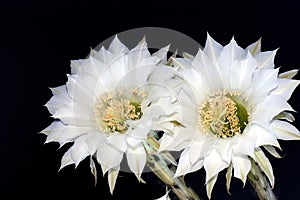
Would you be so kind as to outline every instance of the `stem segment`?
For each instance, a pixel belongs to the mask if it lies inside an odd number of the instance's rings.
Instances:
[[[186,185],[185,181],[184,181],[183,177],[178,177],[174,178],[175,172],[176,169],[174,165],[170,164],[175,162],[175,160],[171,160],[174,158],[168,153],[159,153],[157,152],[159,145],[159,144],[155,136],[157,134],[153,131],[152,130],[149,134],[147,142],[143,143],[147,153],[147,165],[155,175],[169,187],[180,200],[200,200],[199,196],[193,191],[193,189]]]
[[[273,192],[271,187],[266,177],[263,172],[254,160],[251,159],[252,167],[248,175],[248,179],[252,186],[256,192],[260,200],[275,200],[277,199]]]

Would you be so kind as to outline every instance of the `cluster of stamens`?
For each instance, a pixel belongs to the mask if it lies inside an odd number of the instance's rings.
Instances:
[[[95,113],[97,128],[104,132],[109,133],[117,132],[120,133],[124,133],[128,130],[129,126],[127,122],[129,120],[139,120],[143,114],[141,108],[141,104],[146,95],[142,90],[135,89],[129,91],[131,92],[126,92],[122,90],[118,91],[110,92],[104,94],[97,99],[95,106]]]
[[[212,94],[214,95],[209,96],[208,100],[199,107],[199,113],[198,124],[200,128],[203,132],[211,132],[220,138],[225,138],[232,137],[236,135],[241,134],[248,122],[248,114],[244,106],[241,105],[237,100],[242,96],[237,92],[233,92],[229,93],[224,91],[222,91]]]

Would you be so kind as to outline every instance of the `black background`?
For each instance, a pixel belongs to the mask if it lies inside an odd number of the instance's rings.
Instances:
[[[278,2],[274,1],[260,1],[256,0],[235,2],[231,1],[215,1],[205,2],[174,1],[170,2],[152,1],[128,2],[112,0],[105,2],[77,2],[69,0],[61,2],[2,0],[0,4],[0,74],[1,100],[0,121],[1,125],[0,138],[0,151],[1,155],[0,166],[0,199],[140,199],[152,199],[157,198],[164,194],[165,187],[154,177],[150,174],[142,175],[149,184],[140,184],[132,174],[121,173],[121,177],[117,181],[114,196],[109,195],[108,185],[106,177],[102,178],[100,167],[98,165],[98,183],[95,188],[93,178],[90,172],[88,160],[84,160],[75,171],[73,166],[69,166],[58,172],[61,157],[69,146],[58,149],[58,144],[54,143],[43,145],[46,136],[36,134],[49,125],[53,120],[44,105],[51,96],[49,88],[65,84],[66,80],[66,73],[70,73],[69,61],[86,57],[90,49],[94,47],[107,38],[120,32],[134,28],[151,26],[169,28],[183,33],[191,37],[203,45],[205,41],[207,32],[221,44],[227,44],[233,35],[240,46],[244,47],[262,37],[262,50],[269,50],[279,48],[275,62],[276,66],[282,66],[281,71],[286,71],[290,69],[299,68],[300,24],[300,3],[291,0]],[[274,193],[282,200],[298,199],[300,174],[299,163],[300,141],[280,141],[283,151],[284,158],[280,159],[270,158],[274,169],[275,181]],[[239,179],[233,179],[232,183],[231,196],[226,193],[225,182],[225,175],[222,171],[213,191],[212,199],[226,199],[230,200],[247,199],[256,199],[255,195],[248,182],[244,188]],[[198,172],[186,176],[187,182],[198,192],[206,197],[204,183],[205,174],[203,169]],[[298,100],[299,96],[299,87],[289,101],[296,110],[300,111]],[[297,112],[295,126],[300,127],[300,117]]]

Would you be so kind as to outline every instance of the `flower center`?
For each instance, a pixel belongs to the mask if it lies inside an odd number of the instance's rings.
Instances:
[[[95,107],[95,113],[97,128],[104,132],[109,133],[117,132],[121,134],[126,132],[129,127],[127,120],[139,120],[143,114],[141,108],[141,104],[146,95],[143,90],[133,89],[129,93],[122,90],[118,91],[105,93],[101,97],[97,99]]]
[[[210,132],[219,137],[220,138],[226,138],[234,136],[242,133],[248,123],[249,114],[247,112],[246,108],[241,103],[246,99],[241,97],[241,96],[238,92],[234,92],[230,93],[223,91],[225,92],[218,92],[214,94],[209,96],[208,100],[202,104],[199,108],[199,113],[198,124],[200,128],[203,132]]]

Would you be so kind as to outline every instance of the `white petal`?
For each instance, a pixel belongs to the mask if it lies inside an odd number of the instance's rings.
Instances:
[[[190,133],[189,132],[185,130],[181,130],[184,132],[176,134],[174,136],[168,132],[163,134],[162,138],[160,140],[160,144],[159,151],[169,150],[170,151],[179,151],[185,148],[189,145],[192,138],[188,133]],[[185,134],[186,133],[188,134]]]
[[[189,148],[189,154],[190,162],[193,164],[201,158],[202,159],[204,158],[216,147],[216,151],[221,155],[219,151],[218,150],[223,147],[217,147],[218,146],[218,142],[214,137],[210,137],[206,139],[201,141],[194,141],[190,143]],[[225,154],[228,152],[221,152]]]
[[[283,111],[294,111],[294,110],[282,96],[276,95],[268,95],[263,102],[257,105],[257,111],[255,112],[266,112],[267,116],[268,114],[268,119],[269,121],[279,114]],[[253,118],[253,122],[257,120]]]
[[[230,194],[231,194],[230,191],[230,186],[232,175],[232,173],[233,167],[231,163],[227,169],[226,176],[226,183],[227,193]]]
[[[194,93],[190,95],[192,95],[197,98],[198,101],[196,102],[201,102],[208,97],[211,92],[208,84],[203,76],[193,68],[189,69],[187,69],[180,72],[178,72],[183,79],[189,83],[191,88]]]
[[[190,173],[190,169],[191,167],[188,149],[185,149],[181,154],[180,156],[178,165],[176,170],[175,177],[178,177],[184,175],[188,173]]]
[[[77,74],[78,70],[83,66],[81,65],[82,59],[78,59],[80,60],[71,60],[71,74]]]
[[[279,154],[273,146],[267,145],[262,146],[271,154],[275,157],[278,158],[282,158],[281,154],[280,156]]]
[[[128,54],[129,56],[129,61],[128,65],[134,67],[136,67],[140,65],[143,61],[151,56],[148,50],[147,45],[145,38],[143,38],[137,46],[131,50],[130,51]]]
[[[246,52],[241,47],[237,45],[236,41],[233,38],[228,45],[224,46],[224,47],[218,58],[218,62],[223,69],[224,67],[224,71],[230,69],[231,65],[237,60],[241,60],[245,58],[246,54]]]
[[[170,45],[168,45],[165,47],[160,49],[156,52],[151,55],[155,57],[156,57],[155,62],[156,63],[160,63],[165,64],[167,61],[167,54],[169,50]]]
[[[223,48],[224,47],[217,42],[207,33],[207,38],[206,43],[204,48],[204,52],[205,52],[209,55],[212,60],[217,61],[217,58],[221,52]]]
[[[251,55],[249,52],[247,55],[247,58],[243,60],[239,60],[233,63],[230,70],[229,83],[230,81],[230,88],[234,90],[245,91],[251,90],[252,84],[252,77],[253,73],[256,68],[257,64],[255,60]]]
[[[227,167],[228,167],[229,164],[223,161],[218,153],[214,150],[204,159],[204,167],[206,171],[206,182],[207,184],[209,180],[215,176],[221,171]]]
[[[218,175],[216,175],[209,180],[208,181],[206,184],[206,189],[208,198],[211,199],[211,195],[212,191],[217,179]]]
[[[59,108],[64,106],[70,104],[72,101],[68,94],[67,93],[66,87],[67,86],[63,85],[55,88],[50,88],[53,94],[53,95],[51,98],[45,105],[51,114],[54,114]]]
[[[103,46],[99,51],[94,54],[93,53],[93,57],[97,59],[99,61],[105,64],[107,64],[111,63],[114,58],[115,55],[111,52],[107,50],[106,50]]]
[[[126,153],[128,164],[132,172],[134,172],[139,181],[140,181],[141,177],[141,174],[143,170],[146,163],[146,153],[142,143],[134,148],[128,148]]]
[[[119,83],[124,77],[133,67],[133,66],[128,65],[128,59],[129,59],[127,55],[123,55],[117,57],[108,64],[107,63],[105,70],[100,74],[102,75],[98,78],[98,82],[95,85],[98,87],[92,92],[97,93],[103,93],[103,91],[108,92],[115,90]]]
[[[219,139],[217,143],[214,148],[215,148],[219,155],[221,156],[222,160],[229,164],[231,162],[232,148],[232,141],[231,143],[230,138],[226,139]]]
[[[152,72],[149,77],[147,81],[151,84],[153,85],[157,85],[161,87],[166,91],[168,91],[163,87],[171,87],[168,85],[159,85],[159,83],[164,83],[165,81],[169,81],[171,78],[175,76],[175,71],[172,67],[166,66],[158,66],[150,65],[154,67],[153,68]],[[143,73],[146,73],[146,70],[144,70]],[[138,75],[141,76],[141,74]],[[146,64],[145,66],[147,66]]]
[[[45,143],[51,142],[55,141],[60,143],[60,146],[62,146],[67,143],[73,141],[80,136],[86,134],[91,131],[91,128],[89,127],[79,127],[68,125],[63,124],[61,121],[54,121],[52,124],[42,131],[40,132],[47,134],[47,138]]]
[[[250,128],[251,132],[255,133],[257,137],[257,138],[256,142],[255,147],[258,147],[264,145],[271,145],[280,148],[280,146],[275,135],[270,131],[270,132],[266,130],[266,129],[261,126],[257,124],[251,124]]]
[[[91,173],[93,174],[95,181],[95,187],[97,183],[97,169],[94,161],[92,156],[90,156],[90,165]]]
[[[78,68],[76,74],[81,78],[84,76],[90,76],[96,79],[94,80],[97,80],[98,79],[102,72],[105,68],[106,67],[104,63],[101,62],[95,58],[91,56],[89,58],[81,60],[79,63],[80,63],[80,68]],[[85,79],[80,79],[83,80]]]
[[[284,72],[280,74],[279,73],[279,78],[286,79],[292,79],[295,75],[296,77],[296,75],[298,72],[298,70],[291,70]]]
[[[119,170],[120,169],[118,166],[117,168],[113,168],[108,171],[108,181],[111,195],[112,193],[113,195],[114,187],[115,189],[116,180],[118,176]]]
[[[289,100],[293,92],[299,84],[300,82],[299,80],[283,79],[279,79],[278,86],[272,93],[272,94],[284,96],[285,100]]]
[[[214,62],[214,64],[207,54],[200,49],[199,50],[192,63],[192,67],[194,68],[204,76],[206,81],[207,82],[209,86],[211,91],[216,91],[222,89],[223,84],[222,83],[222,72],[216,62]],[[196,81],[198,80],[193,80]]]
[[[63,168],[68,165],[73,164],[75,163],[72,158],[70,154],[71,150],[69,149],[63,156],[61,161],[61,165],[59,171]]]
[[[188,60],[191,61],[194,59],[194,56],[186,52],[182,52],[183,59],[184,58]]]
[[[252,157],[254,157],[254,150],[256,143],[257,136],[249,131],[249,126],[247,126],[242,135],[238,136],[238,140],[236,144],[232,146],[233,152],[237,155],[242,155],[240,156],[248,155]]]
[[[181,69],[186,69],[191,67],[191,61],[187,59],[183,58],[174,58],[173,60],[174,68],[178,70]]]
[[[81,140],[80,138],[76,140],[74,144],[70,149],[70,155],[72,159],[75,163],[75,167],[77,167],[81,161],[85,159],[86,157],[90,155],[87,145],[84,141],[84,139],[86,136],[85,135],[81,137],[84,138]]]
[[[271,165],[268,159],[260,148],[257,148],[255,151],[256,161],[260,167],[267,176],[270,182],[272,187],[274,186],[274,179],[273,170]]]
[[[107,143],[108,143],[118,149],[123,152],[125,152],[127,148],[127,137],[129,137],[125,134],[113,133],[115,134],[110,134],[107,138]]]
[[[247,177],[248,174],[251,168],[251,163],[248,157],[246,156],[232,156],[232,162],[234,170],[234,177],[239,178],[243,183],[245,185]]]
[[[98,80],[91,80],[89,84],[92,86],[90,87],[83,81],[85,81],[84,78],[78,78],[78,75],[68,75],[68,80],[66,84],[66,88],[69,96],[73,101],[76,100],[76,102],[79,102],[84,105],[89,105],[94,102],[92,102],[94,95],[94,89],[96,86],[96,81]],[[91,78],[91,76],[86,76],[86,79]]]
[[[106,140],[106,136],[98,131],[91,131],[93,132],[89,132],[85,139],[84,137],[84,142],[86,142],[88,150],[90,154],[90,155],[94,155],[99,147],[100,147],[105,144]]]
[[[74,102],[71,102],[73,103],[69,105],[64,107],[59,108],[53,115],[52,117],[58,119],[59,119],[65,123],[66,124],[77,126],[86,126],[90,127],[92,126],[90,118],[90,110],[86,109],[79,105]]]
[[[276,117],[275,115],[274,119],[279,119],[286,120],[290,122],[294,122],[295,120],[294,116],[290,113],[288,112],[283,112],[279,113]]]
[[[275,51],[271,51],[261,52],[256,55],[255,56],[256,59],[259,67],[262,68],[269,69],[273,69],[274,67],[274,60],[277,50],[273,50]]]
[[[108,144],[104,144],[104,145],[100,147],[97,151],[97,161],[102,165],[104,165],[110,168],[114,168],[118,166],[122,160],[123,156],[123,152],[120,151],[114,147]]]
[[[123,53],[128,52],[128,48],[122,43],[121,42],[118,38],[117,35],[116,35],[110,45],[108,49],[111,52],[115,54],[119,54]]]
[[[252,83],[253,83],[252,90],[252,94],[250,99],[250,103],[251,103],[254,105],[263,100],[264,100],[269,93],[278,86],[278,77],[277,79],[278,73],[278,69],[258,69],[254,71]]]
[[[273,127],[275,135],[278,139],[287,140],[300,140],[300,135],[299,130],[289,123],[284,121],[279,120],[275,120],[271,122],[271,126]]]
[[[259,53],[261,52],[261,38],[259,38],[259,40],[252,44],[248,46],[245,50],[248,51],[254,56]]]

